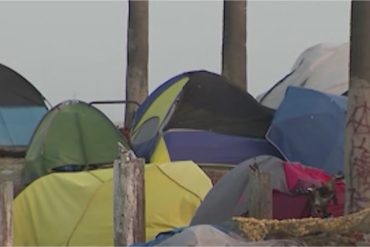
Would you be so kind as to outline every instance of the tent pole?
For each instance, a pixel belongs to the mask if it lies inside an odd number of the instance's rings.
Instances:
[[[11,181],[7,181],[0,184],[0,246],[13,246],[13,238],[12,213],[13,191],[13,184]]]
[[[114,232],[114,246],[127,246],[136,243],[145,243],[145,202],[144,169],[144,159],[137,158],[132,151],[125,151],[123,147],[120,147],[120,158],[114,161]]]
[[[88,104],[90,105],[105,104],[133,104],[137,106],[138,107],[140,107],[140,104],[139,103],[135,101],[121,100],[106,100],[104,101],[92,101]]]

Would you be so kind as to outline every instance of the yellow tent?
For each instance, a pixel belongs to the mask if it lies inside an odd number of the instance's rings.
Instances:
[[[113,245],[113,216],[112,169],[100,169],[100,170],[70,173],[53,173],[36,180],[17,196],[14,202],[14,241],[16,246],[33,245],[47,245],[51,246],[80,245]],[[150,164],[145,166],[146,214],[146,240],[152,239],[160,232],[174,228],[188,225],[198,206],[212,185],[209,179],[195,163],[189,161],[160,164]]]

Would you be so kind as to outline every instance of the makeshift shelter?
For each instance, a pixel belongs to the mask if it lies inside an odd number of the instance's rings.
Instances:
[[[229,223],[229,225],[225,227],[224,225],[200,225],[192,226],[182,229],[178,232],[170,232],[171,236],[166,236],[167,233],[164,233],[162,237],[151,242],[146,243],[145,246],[247,246],[251,246],[251,243],[248,243],[247,239],[243,237],[242,232],[236,228],[239,227],[235,224]],[[253,246],[259,246],[258,244],[254,243]],[[143,246],[138,244],[134,246]],[[232,227],[228,226],[232,224]]]
[[[331,176],[319,169],[302,165],[303,164],[286,162],[271,156],[259,156],[248,160],[238,165],[220,179],[210,191],[198,209],[192,220],[191,225],[206,224],[220,224],[230,219],[234,216],[244,215],[248,212],[252,200],[248,195],[252,185],[249,183],[252,172],[251,166],[257,167],[262,172],[270,173],[273,192],[273,219],[301,218],[311,216],[311,209],[309,199],[308,188],[313,187],[318,187],[331,179]],[[335,186],[338,204],[333,203],[329,204],[328,211],[334,216],[338,216],[343,215],[344,207],[344,195],[345,189],[343,181],[338,181]]]
[[[199,161],[194,155],[194,151],[206,153],[208,147],[217,146],[214,150],[221,151],[226,155],[230,155],[229,151],[233,149],[237,143],[243,142],[243,151],[237,154],[237,157],[230,160],[241,162],[240,157],[245,153],[244,159],[248,157],[260,154],[274,154],[279,153],[263,138],[271,122],[274,111],[259,104],[251,95],[233,86],[219,75],[205,71],[192,71],[177,76],[164,83],[147,98],[137,112],[131,134],[131,142],[137,155],[153,161],[158,161],[152,157],[154,152],[159,152],[170,160],[178,160],[177,151],[182,152],[181,159]],[[223,159],[218,160],[214,155],[211,160],[201,160],[205,162],[223,163]],[[180,142],[184,144],[181,148],[187,147],[187,149],[180,150],[175,146]],[[252,146],[263,147],[257,150]],[[249,146],[253,151],[248,151]]]
[[[222,164],[226,165],[231,164],[235,165],[245,160],[259,155],[266,154],[273,155],[277,157],[281,157],[280,152],[273,146],[264,139],[225,135],[202,130],[172,129],[164,132],[152,155],[151,160],[155,162],[167,162],[173,160],[185,160],[190,159],[198,163],[204,164],[208,163],[216,165],[217,164]]]
[[[112,168],[89,171],[62,173],[53,173],[37,179],[18,195],[13,204],[14,226],[14,245],[19,246],[38,246],[42,245],[53,246],[113,246],[113,240],[113,175]],[[188,225],[195,211],[211,187],[211,183],[209,179],[195,163],[188,161],[175,163],[160,164],[149,164],[145,166],[145,189],[146,239],[151,240],[160,232]]]
[[[256,98],[264,105],[272,108],[277,109],[284,98],[285,92],[288,86],[294,86],[312,89],[327,93],[338,95],[346,94],[348,90],[349,80],[349,43],[345,43],[340,45],[320,44],[313,46],[304,51],[297,59],[290,73],[279,81],[273,87],[263,94]]]
[[[266,135],[266,139],[276,147],[285,158],[287,160],[300,162],[304,164],[322,169],[330,174],[334,174],[343,170],[344,164],[344,140],[347,99],[346,97],[322,93],[314,90],[296,87],[288,87],[285,98],[276,112],[268,133]]]
[[[81,101],[66,101],[52,108],[44,117],[38,126],[33,136],[26,154],[25,161],[25,166],[23,176],[23,180],[24,184],[28,184],[35,179],[56,170],[74,170],[85,169],[93,165],[97,166],[111,163],[118,157],[118,144],[127,145],[122,136],[114,125],[100,110]]]
[[[45,99],[42,95],[32,84],[19,74],[13,70],[5,66],[0,64],[0,152],[13,154],[19,152],[24,152],[29,142],[33,132],[42,117],[47,111],[47,107],[45,103]]]

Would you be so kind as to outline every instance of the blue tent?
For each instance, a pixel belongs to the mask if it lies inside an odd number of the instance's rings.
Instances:
[[[22,107],[19,106],[15,107],[0,107],[0,147],[25,147],[27,146],[36,127],[39,122],[43,116],[47,112],[47,108],[36,106]]]
[[[0,152],[5,152],[8,154],[14,151],[17,152],[25,150],[37,125],[47,110],[45,99],[42,95],[32,84],[19,74],[13,70],[5,66],[0,64]]]
[[[248,158],[264,154],[280,156],[279,152],[269,143],[264,139],[275,111],[261,105],[250,94],[235,87],[220,75],[207,71],[190,71],[170,79],[154,91],[139,108],[135,117],[133,127],[130,132],[131,136],[130,140],[136,155],[144,158],[149,162],[165,162],[181,160],[191,160],[201,163],[228,164],[235,165]]]
[[[276,112],[271,125],[266,135],[266,137],[282,154],[288,161],[297,161],[307,165],[319,168],[324,170],[331,174],[342,171],[344,166],[344,142],[345,124],[347,101],[346,97],[327,94],[310,89],[294,87],[288,87],[285,97],[283,101]]]
[[[277,157],[281,157],[281,154],[275,149],[276,148],[264,139],[227,135],[200,130],[172,129],[167,131],[162,135],[171,161],[191,160],[197,163],[230,164],[236,165],[245,160],[261,155],[271,155]]]

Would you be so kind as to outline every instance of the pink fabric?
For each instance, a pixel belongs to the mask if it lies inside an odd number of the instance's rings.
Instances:
[[[320,186],[324,183],[330,180],[332,178],[325,172],[317,168],[305,166],[299,163],[295,162],[284,162],[284,170],[286,178],[286,182],[289,190],[292,192],[296,191],[298,189],[302,189],[304,190],[312,186]]]
[[[290,195],[279,191],[273,190],[273,218],[281,220],[284,219],[299,218],[310,217],[310,210],[309,203],[307,195]]]
[[[284,162],[284,171],[285,173],[287,186],[290,191],[297,194],[293,195],[290,195],[286,193],[278,191],[274,191],[273,196],[273,218],[278,219],[299,218],[310,217],[310,204],[307,194],[299,194],[299,192],[304,191],[309,187],[313,186],[320,186],[331,179],[331,176],[319,169],[302,165],[302,164],[294,162]],[[336,205],[332,202],[328,207],[328,212],[336,217],[344,214],[345,192],[345,185],[344,181],[336,181],[336,193],[338,204]]]

